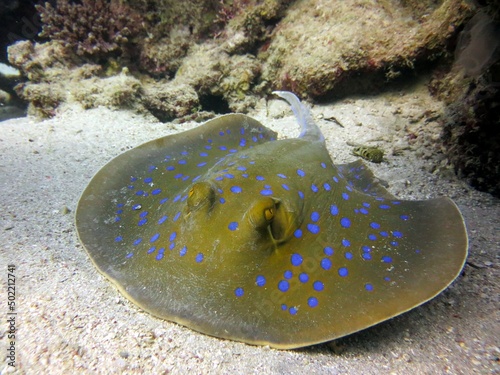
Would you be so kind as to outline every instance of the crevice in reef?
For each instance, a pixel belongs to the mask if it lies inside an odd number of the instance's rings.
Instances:
[[[207,111],[212,111],[218,114],[226,114],[231,112],[228,102],[220,95],[206,94],[204,95],[200,95],[199,100],[202,110]]]

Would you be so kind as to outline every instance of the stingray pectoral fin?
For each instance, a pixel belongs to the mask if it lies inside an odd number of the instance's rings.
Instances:
[[[141,232],[145,227],[138,224],[140,212],[157,212],[163,201],[172,202],[178,194],[189,195],[189,189],[195,180],[215,164],[233,152],[239,152],[276,139],[276,133],[255,120],[243,114],[228,114],[209,121],[202,126],[176,134],[150,141],[123,153],[112,160],[96,173],[82,194],[78,203],[75,218],[78,235],[90,257],[100,271],[118,285],[122,284],[129,271],[122,270],[124,264],[130,261],[122,257],[126,247],[126,238],[122,241],[116,241],[123,235],[120,228],[129,228],[130,236],[140,237]],[[192,211],[196,205],[208,207],[213,200],[213,192],[206,183],[195,187],[188,202]],[[117,210],[126,212],[116,215]]]
[[[377,219],[377,223],[383,228],[399,228],[387,233],[388,237],[377,235],[378,240],[374,241],[375,245],[366,247],[368,256],[361,261],[356,257],[339,265],[338,272],[340,276],[335,283],[329,284],[325,283],[325,287],[334,292],[325,299],[318,299],[320,304],[326,302],[331,312],[330,317],[323,322],[326,326],[330,318],[330,339],[341,337],[371,326],[412,309],[435,297],[452,283],[460,273],[464,265],[468,251],[468,240],[463,219],[456,205],[449,198],[439,198],[426,201],[401,201],[389,209],[385,216]],[[306,328],[315,332],[306,333],[311,338],[324,336],[316,342],[326,341],[328,335],[313,327]],[[302,345],[315,343],[304,337]]]

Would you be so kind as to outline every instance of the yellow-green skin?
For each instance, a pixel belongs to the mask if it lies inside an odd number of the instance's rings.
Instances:
[[[96,174],[82,195],[76,213],[76,223],[80,239],[97,268],[117,286],[124,295],[145,310],[159,317],[179,323],[209,335],[278,348],[295,348],[331,340],[368,327],[402,313],[429,300],[449,285],[459,273],[467,255],[467,236],[460,212],[451,200],[442,198],[425,201],[399,201],[378,184],[362,162],[334,166],[324,145],[322,136],[308,115],[298,117],[304,130],[300,138],[275,141],[276,134],[249,117],[238,114],[222,116],[195,129],[149,142],[115,158]]]

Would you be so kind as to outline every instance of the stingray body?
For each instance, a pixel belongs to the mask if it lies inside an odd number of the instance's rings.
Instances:
[[[397,199],[380,186],[361,161],[340,165],[334,165],[324,145],[324,138],[307,110],[292,93],[277,92],[290,103],[303,129],[299,138],[276,140],[276,134],[251,118],[240,114],[221,116],[197,128],[149,142],[124,153],[111,161],[94,176],[78,203],[76,225],[80,239],[97,268],[117,286],[124,295],[148,312],[210,335],[279,348],[294,348],[331,340],[371,326],[422,304],[446,288],[459,274],[467,255],[467,236],[460,212],[451,200],[444,198],[422,201],[406,201]]]

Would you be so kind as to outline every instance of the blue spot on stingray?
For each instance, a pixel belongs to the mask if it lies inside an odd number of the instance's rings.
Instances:
[[[144,183],[148,183],[148,184],[152,182],[153,180],[151,177],[147,177],[143,179]]]
[[[259,274],[256,278],[256,285],[260,287],[263,287],[266,283],[266,278],[264,276],[260,275]]]
[[[362,246],[362,250],[365,252],[371,252],[371,248],[367,246]]]
[[[388,232],[384,231],[382,231],[378,233],[383,237],[387,237],[389,236]]]
[[[409,220],[409,216],[407,215],[401,215],[400,218],[401,220],[405,221]]]
[[[118,222],[122,219],[120,217],[115,217],[115,222]]]
[[[260,181],[264,181],[266,179],[262,176],[258,175],[257,177],[256,175],[256,180]]]
[[[284,311],[288,309],[286,304],[282,304],[281,307],[282,310]]]
[[[245,173],[241,175],[243,178],[247,178],[250,176],[246,173]]]
[[[308,306],[312,308],[316,307],[317,305],[318,307],[318,301],[316,297],[309,297],[308,302]]]
[[[173,177],[176,179],[178,179],[182,178],[183,174],[181,173],[177,174]]]
[[[227,147],[225,146],[219,146],[219,149],[222,151],[226,151],[227,149]]]
[[[122,236],[118,236],[115,238],[115,242],[120,242],[124,239],[123,238]]]
[[[160,234],[159,233],[155,233],[150,239],[151,244],[152,243],[156,241],[160,236]]]
[[[246,139],[241,139],[239,145],[241,147],[245,147],[246,145]]]
[[[296,231],[295,229],[294,236],[297,238],[301,238],[302,236],[302,231],[301,229],[297,229]]]
[[[182,197],[180,194],[178,195],[175,197],[174,197],[173,201],[174,203],[178,202],[181,198]]]
[[[242,188],[238,186],[232,186],[230,189],[230,191],[234,193],[234,194],[238,194],[242,192]]]
[[[162,198],[159,203],[162,204],[166,203],[167,202],[169,198],[168,197],[166,198]]]
[[[284,189],[288,191],[291,189],[287,186],[289,185],[283,184],[282,185],[283,189]]]
[[[390,263],[392,262],[392,258],[388,256],[383,256],[382,259],[383,262],[386,263]]]
[[[225,178],[222,176],[218,176],[214,178],[216,179],[215,180],[217,181],[221,181]]]
[[[326,165],[323,161],[321,164],[322,168],[326,168]]]
[[[177,235],[177,234],[175,231],[171,233],[169,239],[170,242],[174,241],[176,239]]]
[[[144,219],[139,220],[137,224],[138,226],[142,226],[146,224],[148,220],[146,218],[142,218]]]
[[[320,227],[318,225],[314,224],[307,224],[307,229],[313,234],[318,234],[320,231]]]
[[[311,190],[315,193],[317,193],[319,191],[318,187],[314,184],[311,184]]]
[[[362,214],[367,215],[369,213],[367,209],[366,208],[362,208],[359,210]]]
[[[304,199],[304,193],[302,191],[298,191],[298,194],[300,199]]]
[[[371,260],[372,258],[371,254],[367,253],[363,253],[362,256],[363,259],[366,260]]]
[[[330,256],[334,254],[334,252],[333,248],[332,248],[328,246],[326,247],[325,247],[323,251],[325,255]]]
[[[343,194],[342,192],[342,197],[344,200],[348,200],[349,199],[349,195],[348,194],[344,192]]]
[[[159,188],[155,189],[150,193],[153,195],[157,195],[161,193],[163,191]]]
[[[147,252],[147,254],[151,254],[152,253],[156,250],[156,246],[152,246]]]
[[[131,177],[130,180],[131,182],[135,182],[137,179],[137,177]]]
[[[143,190],[138,190],[135,194],[135,195],[140,196],[141,196],[145,193],[144,192]]]
[[[349,240],[347,239],[342,239],[342,241],[341,241],[343,246],[345,247],[349,247],[351,244]]]
[[[235,296],[238,297],[242,297],[244,295],[244,291],[243,288],[239,287],[235,289]]]
[[[243,166],[239,166],[238,165],[237,170],[244,171],[248,170],[247,169],[247,168]]]
[[[370,203],[364,202],[363,201],[362,205],[367,208],[371,207],[370,206]]]
[[[229,173],[225,175],[225,177],[230,179],[234,179],[236,177],[232,174],[229,174]]]
[[[172,250],[175,248],[175,242],[171,242],[169,245],[169,249]]]
[[[209,154],[205,152],[201,152],[199,155],[202,157],[207,157],[208,155]]]
[[[189,152],[187,151],[182,151],[180,154],[184,156],[189,154]]]
[[[304,171],[300,169],[297,169],[297,173],[300,177],[304,177],[306,175]]]
[[[284,273],[284,278],[287,279],[291,279],[293,276],[293,272],[290,270],[286,270]]]
[[[228,226],[228,227],[231,231],[235,231],[238,227],[238,222],[231,222]]]
[[[335,205],[331,205],[330,210],[331,215],[335,216],[338,215],[339,211],[338,207]]]
[[[149,213],[148,211],[144,211],[142,212],[141,212],[139,216],[142,218],[146,217]]]
[[[203,261],[204,257],[203,253],[198,253],[196,256],[195,260],[197,263],[201,263]]]
[[[184,257],[187,252],[187,247],[185,246],[179,251],[179,255],[182,257],[183,255]]]
[[[174,222],[178,220],[181,214],[181,212],[177,212],[174,217],[173,220]]]
[[[397,231],[393,231],[392,233],[394,237],[398,238],[402,238],[403,236],[403,234],[401,232]]]
[[[345,277],[348,276],[348,269],[346,267],[342,267],[338,269],[338,273],[341,277]]]
[[[350,186],[346,186],[346,190],[348,190],[350,192],[354,191],[353,190]]]
[[[321,215],[317,212],[312,212],[311,216],[311,220],[314,222],[317,222],[319,220],[320,216]]]
[[[182,159],[178,161],[178,164],[183,165],[187,164],[187,161],[184,159]]]
[[[380,224],[379,224],[375,222],[371,222],[370,225],[370,227],[374,229],[378,229],[380,228]]]
[[[139,238],[135,240],[133,244],[135,246],[139,245],[142,241],[142,238]]]
[[[294,266],[300,266],[302,264],[303,260],[302,256],[300,254],[294,253],[291,257],[291,264]]]
[[[289,312],[291,315],[296,315],[298,311],[297,308],[293,307],[290,307]]]
[[[375,234],[369,234],[368,237],[369,240],[374,241],[377,239],[377,238]]]
[[[373,291],[374,288],[372,284],[368,283],[366,284],[365,285],[365,289],[368,291]]]
[[[332,263],[330,259],[327,258],[323,258],[321,261],[321,266],[324,270],[328,270],[332,267]]]
[[[282,174],[277,174],[277,176],[283,179],[286,179],[288,177],[286,175]]]
[[[385,210],[391,209],[390,208],[390,206],[385,204],[381,204],[383,205],[379,205],[379,208]]]
[[[338,183],[339,182],[338,178],[334,176],[333,178],[332,178],[335,183]]]
[[[309,277],[307,273],[301,273],[299,276],[299,281],[303,283],[306,283],[309,279]]]
[[[396,241],[392,241],[391,244],[391,246],[395,246],[394,247],[398,246],[398,242]]]
[[[225,202],[225,200],[222,196],[219,200],[221,204],[224,204]]]
[[[342,218],[341,218],[340,222],[341,226],[345,228],[349,228],[351,226],[351,222],[349,218],[344,217]]]
[[[330,191],[331,189],[331,188],[330,184],[326,183],[324,183],[323,186],[326,191]]]
[[[164,248],[160,248],[158,251],[158,253],[156,257],[156,260],[161,260],[163,258],[164,254],[164,250],[165,250]]]
[[[313,284],[313,286],[314,290],[319,291],[323,291],[324,289],[324,284],[320,281],[315,281]]]
[[[270,189],[265,189],[261,190],[260,194],[264,196],[269,196],[273,194],[273,191]]]
[[[202,162],[198,164],[197,163],[197,167],[202,167],[206,165],[208,163],[206,162]]]
[[[353,258],[353,254],[350,252],[346,252],[344,255],[347,260],[352,260]]]
[[[281,280],[278,284],[278,288],[281,292],[285,292],[288,291],[289,287],[289,282],[285,280]]]

